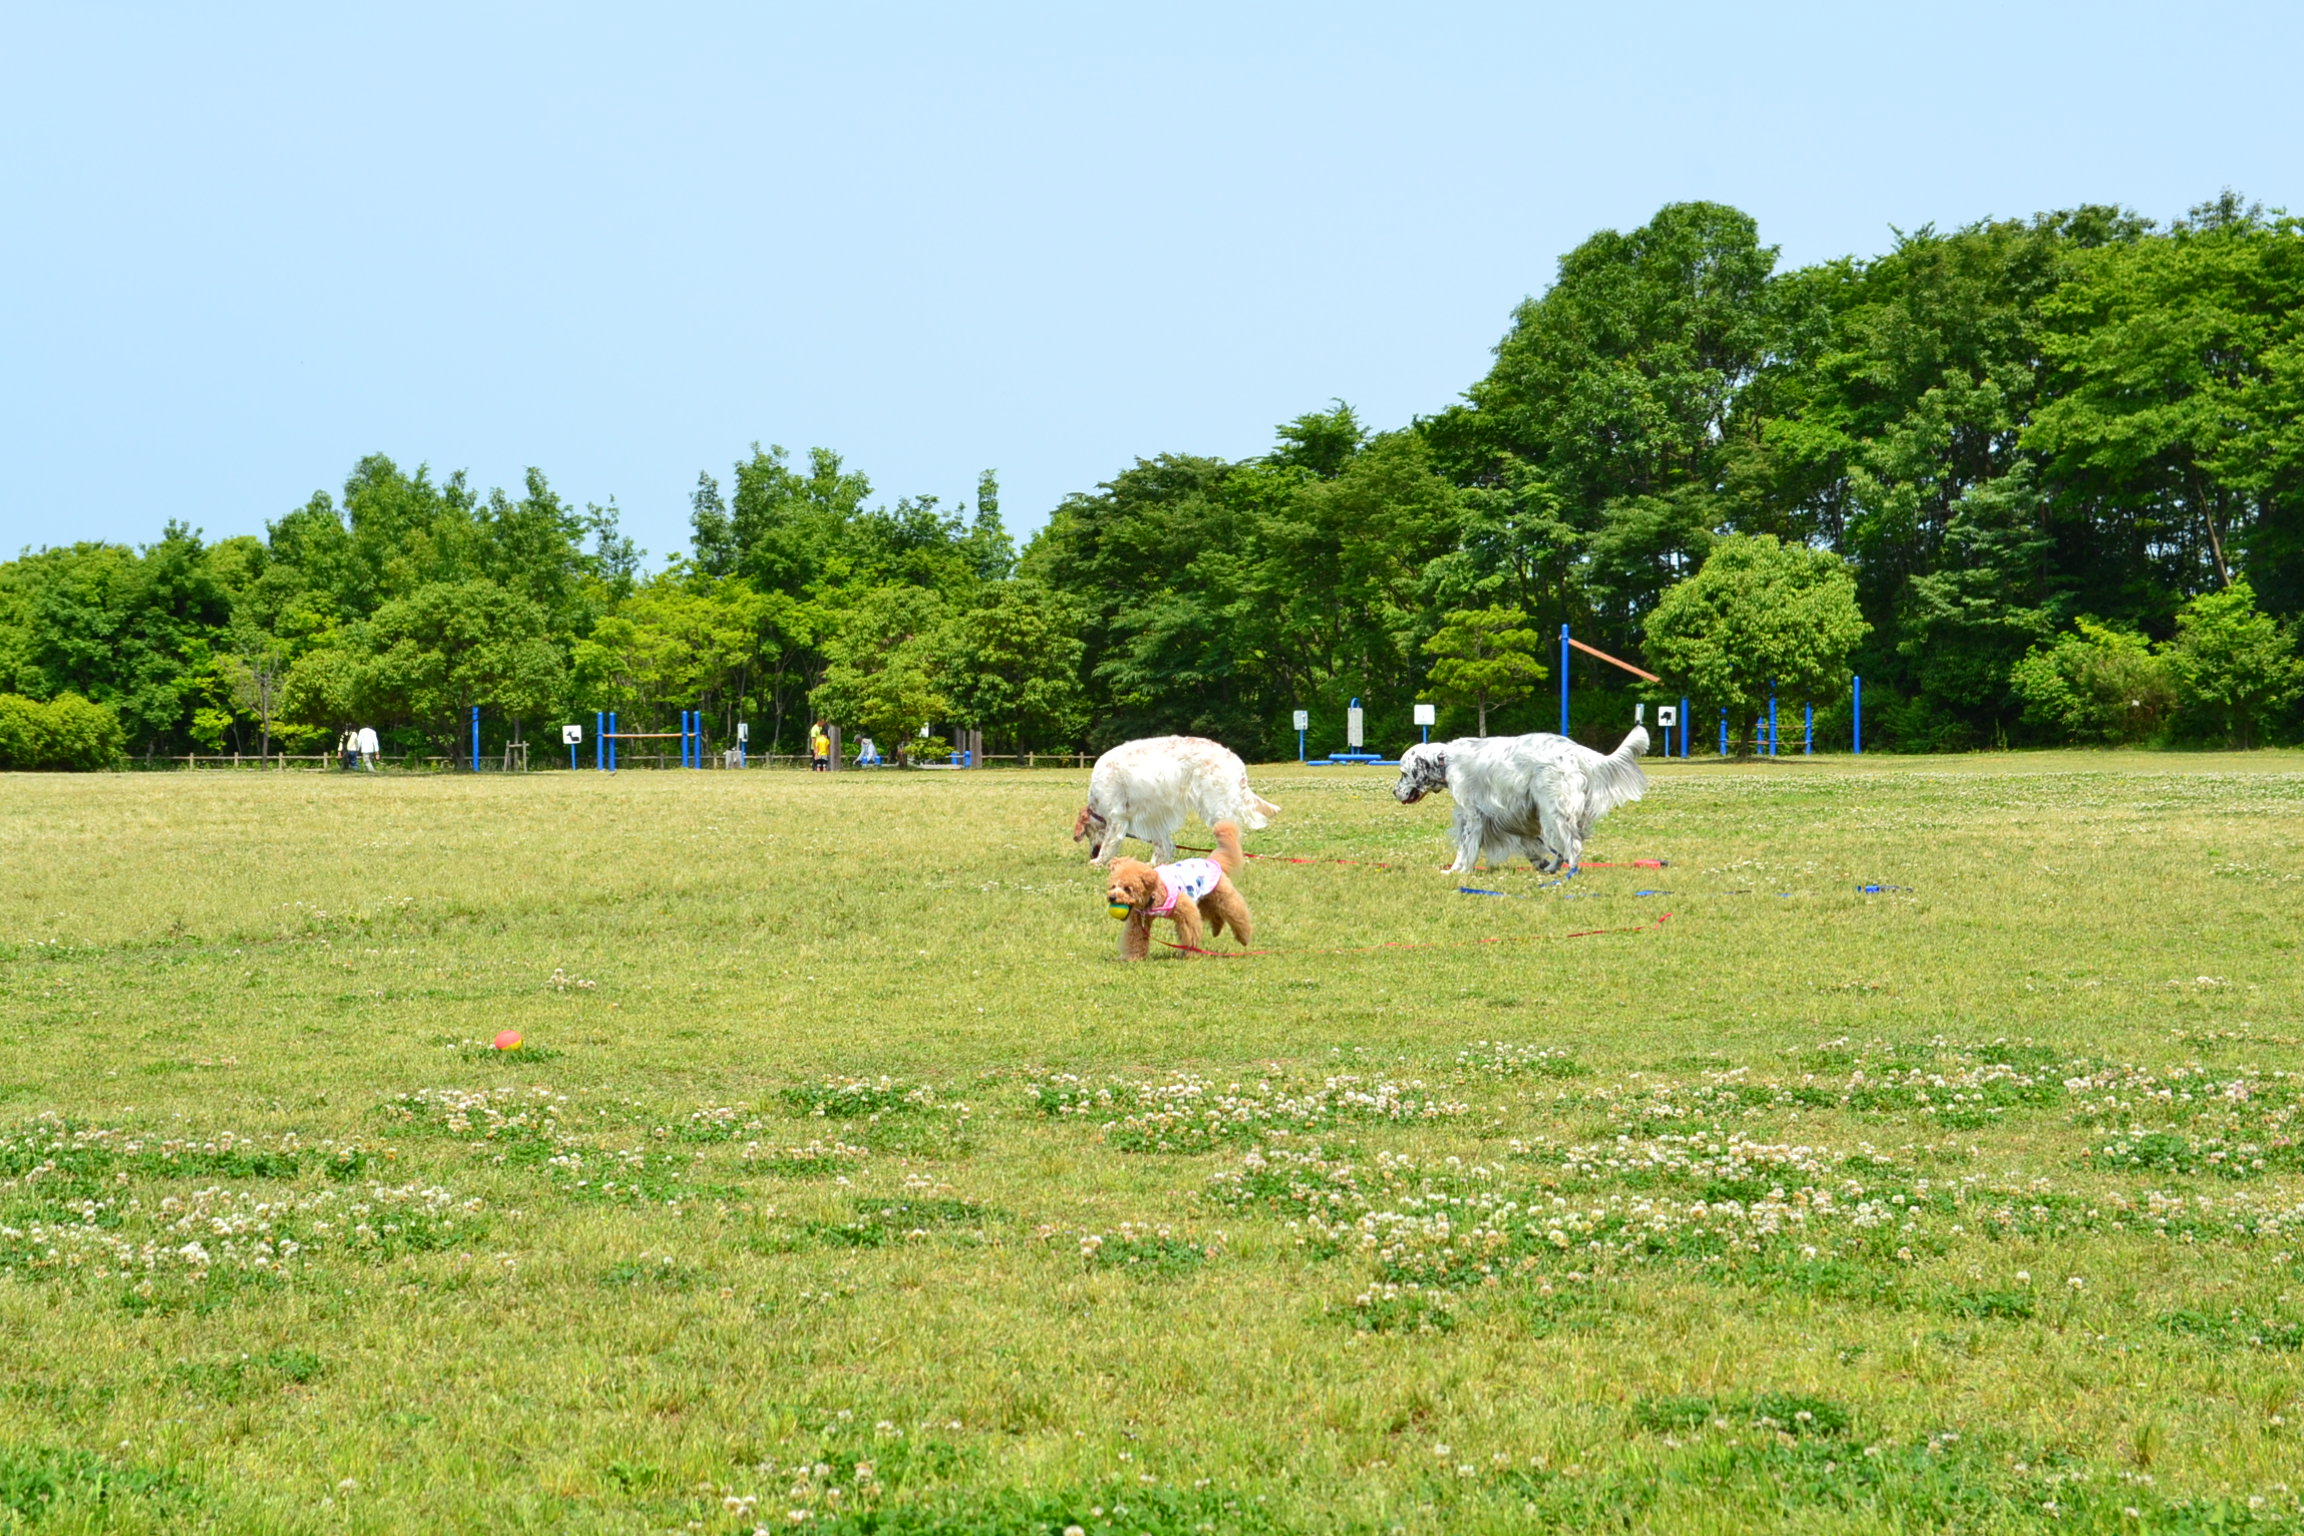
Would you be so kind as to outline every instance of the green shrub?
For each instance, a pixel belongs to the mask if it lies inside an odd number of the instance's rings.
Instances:
[[[2144,637],[2080,618],[2075,632],[2063,634],[2044,646],[2034,646],[2013,669],[2010,687],[2026,703],[2025,718],[2080,743],[2117,744],[2143,740],[2158,729],[2176,701],[2176,686],[2167,657],[2155,654]]]
[[[126,739],[113,709],[73,693],[64,693],[45,703],[18,695],[0,694],[0,770],[95,770],[114,766],[122,756]]]
[[[2266,729],[2304,692],[2304,662],[2297,657],[2294,632],[2258,609],[2252,587],[2242,579],[2222,591],[2195,597],[2178,616],[2176,639],[2168,658],[2192,728],[2202,735],[2222,735],[2226,744],[2246,749],[2257,745]]]

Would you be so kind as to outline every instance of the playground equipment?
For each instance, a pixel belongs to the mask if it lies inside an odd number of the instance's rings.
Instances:
[[[593,730],[594,770],[614,773],[618,767],[619,742],[678,739],[681,743],[681,768],[701,769],[706,766],[704,715],[701,710],[686,710],[681,712],[681,728],[676,732],[620,732],[616,711],[596,711]],[[582,740],[582,725],[563,726],[563,742],[571,749],[571,768],[576,767],[576,749]],[[744,728],[739,727],[739,742],[746,734]]]
[[[1359,699],[1354,696],[1347,710],[1347,745],[1350,750],[1317,760],[1309,760],[1307,766],[1343,766],[1354,765],[1397,766],[1397,760],[1388,760],[1378,753],[1364,751],[1364,712]],[[1300,711],[1296,713],[1300,724],[1308,718],[1306,712]]]
[[[1572,648],[1618,668],[1652,685],[1660,683],[1661,679],[1656,675],[1573,638],[1568,624],[1563,623],[1560,632],[1560,720],[1559,735],[1570,736],[1570,654]]]

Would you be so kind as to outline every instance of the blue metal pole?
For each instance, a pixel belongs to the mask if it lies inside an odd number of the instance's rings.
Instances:
[[[1684,760],[1689,756],[1691,718],[1688,700],[1684,695],[1680,702],[1679,716],[1681,745],[1681,755]]]
[[[1724,758],[1728,755],[1728,741],[1727,710],[1723,706],[1719,713],[1719,755]]]
[[[1299,729],[1299,756],[1300,764],[1306,762],[1306,732]]]
[[[1861,678],[1858,676],[1853,679],[1853,710],[1854,714],[1853,743],[1854,754],[1860,755],[1862,751],[1862,721]]]
[[[1813,704],[1809,703],[1804,706],[1804,755],[1813,755]]]
[[[1570,735],[1569,676],[1570,638],[1569,625],[1563,622],[1560,633],[1560,733],[1563,737]]]
[[[1769,700],[1768,725],[1768,750],[1771,757],[1778,755],[1778,727],[1777,704],[1775,689],[1772,682]]]
[[[603,771],[605,767],[605,712],[596,711],[593,738],[595,763],[594,767],[595,771]]]
[[[480,707],[474,704],[471,708],[471,755],[470,764],[472,771],[478,772],[480,760]]]
[[[608,729],[607,744],[607,768],[610,773],[617,771],[617,744],[614,738],[616,733],[617,721],[617,712],[610,711],[607,720]]]

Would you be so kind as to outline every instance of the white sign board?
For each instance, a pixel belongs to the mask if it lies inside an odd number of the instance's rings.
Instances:
[[[1364,741],[1364,712],[1362,708],[1355,706],[1348,709],[1347,728],[1347,740],[1349,748],[1356,753],[1362,749]]]
[[[1670,729],[1677,724],[1678,711],[1676,706],[1667,705],[1658,707],[1658,723],[1661,728]]]
[[[1413,723],[1420,727],[1428,727],[1436,724],[1436,706],[1429,704],[1415,704],[1413,708]]]
[[[562,733],[563,745],[572,746],[580,745],[583,740],[583,727],[578,724],[568,724],[563,726]]]
[[[738,722],[736,736],[737,741],[741,743],[748,742],[748,722]]]
[[[1299,709],[1293,712],[1293,728],[1299,731],[1307,730],[1309,725],[1309,711]]]

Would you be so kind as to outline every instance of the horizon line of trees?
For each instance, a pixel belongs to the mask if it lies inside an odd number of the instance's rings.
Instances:
[[[1486,375],[1435,414],[1376,431],[1340,400],[1279,427],[1269,452],[1239,460],[1159,452],[1064,500],[1020,552],[1001,524],[995,475],[949,512],[933,495],[885,502],[833,451],[759,448],[692,491],[692,549],[646,575],[613,505],[572,506],[534,469],[516,496],[374,457],[255,536],[209,543],[173,520],[153,545],[71,544],[0,563],[0,766],[81,766],[133,756],[325,746],[348,724],[375,723],[400,747],[463,754],[467,709],[487,710],[488,746],[600,708],[649,730],[701,706],[717,742],[752,721],[754,750],[794,751],[817,716],[897,745],[939,725],[982,729],[992,750],[1082,750],[1170,730],[1220,737],[1253,758],[1287,754],[1294,708],[1337,737],[1349,697],[1404,742],[1411,702],[1440,701],[1444,730],[1550,728],[1549,647],[1559,625],[1665,675],[1667,693],[1748,716],[1767,685],[1843,728],[1847,674],[1865,677],[1867,746],[1915,751],[2088,741],[2252,745],[2304,737],[2295,625],[2304,604],[2304,222],[2225,193],[2166,226],[2112,206],[1900,233],[1887,253],[1784,270],[1748,215],[1719,203],[1674,203],[1632,232],[1600,231],[1561,259],[1551,287],[1517,307]],[[1574,693],[1578,734],[1612,737],[1643,694],[1580,663]]]

